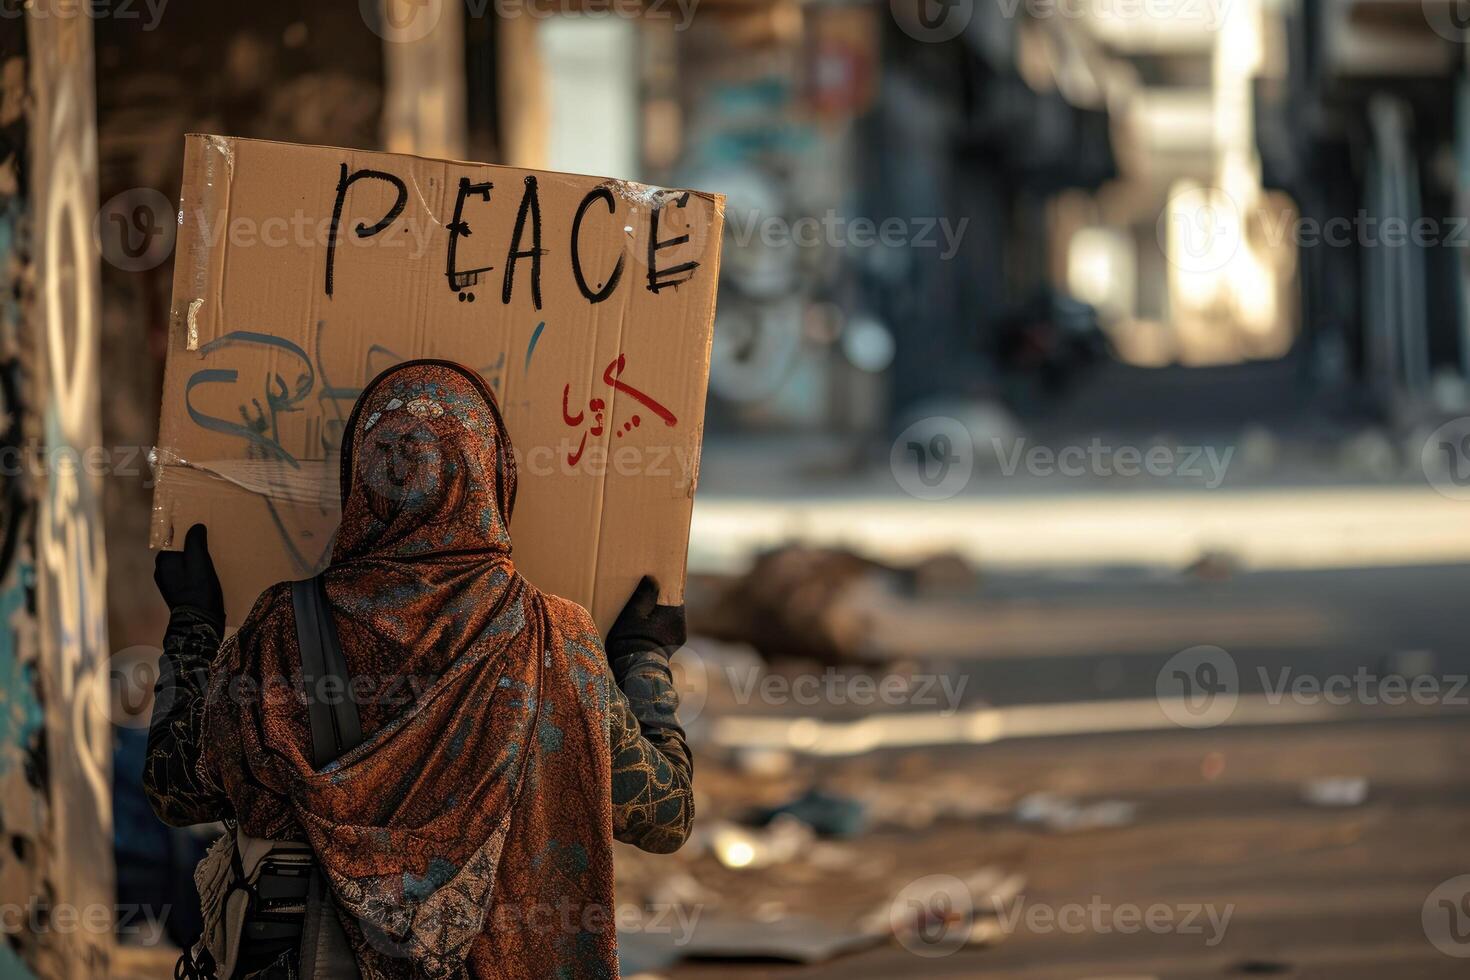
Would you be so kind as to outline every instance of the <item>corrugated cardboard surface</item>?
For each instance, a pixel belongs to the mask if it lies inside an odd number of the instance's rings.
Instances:
[[[152,525],[153,547],[178,547],[192,522],[206,522],[232,624],[243,620],[261,590],[277,581],[304,577],[325,566],[338,517],[338,466],[343,423],[364,383],[393,363],[417,357],[449,358],[479,370],[498,398],[518,456],[520,484],[512,531],[518,568],[538,587],[585,604],[605,629],[644,572],[659,577],[665,601],[681,600],[706,391],[724,203],[720,195],[663,190],[616,180],[360,151],[194,135],[187,142]]]

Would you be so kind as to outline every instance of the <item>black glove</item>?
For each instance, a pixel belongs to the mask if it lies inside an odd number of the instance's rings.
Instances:
[[[194,524],[187,533],[182,551],[160,551],[156,557],[154,578],[160,593],[172,612],[185,606],[206,616],[223,632],[225,621],[225,608],[221,586],[208,551],[207,528],[202,524]]]
[[[686,642],[685,606],[658,605],[658,584],[651,576],[644,576],[623,608],[609,632],[605,646],[615,675],[620,677],[619,666],[641,653],[657,653],[665,660]]]

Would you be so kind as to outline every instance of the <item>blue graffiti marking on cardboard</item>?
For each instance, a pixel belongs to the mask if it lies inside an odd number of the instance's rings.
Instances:
[[[336,384],[328,375],[323,354],[327,323],[320,320],[312,355],[295,343],[272,334],[248,330],[233,330],[199,348],[201,358],[237,347],[263,346],[278,349],[300,362],[300,370],[290,381],[279,372],[271,372],[264,378],[262,393],[241,395],[248,400],[238,403],[239,421],[210,414],[196,407],[192,398],[196,389],[216,385],[240,386],[239,372],[231,368],[205,367],[192,372],[185,384],[185,407],[191,421],[201,428],[241,440],[246,444],[245,459],[260,461],[273,461],[299,471],[302,462],[282,443],[281,415],[303,411],[313,396],[321,409],[320,447],[327,454],[339,452],[346,419],[364,386]],[[305,574],[320,571],[326,564],[332,547],[329,540],[314,557],[304,553],[289,528],[278,503],[266,495],[265,502],[270,518],[294,565]],[[367,379],[409,358],[380,344],[373,344],[364,352],[362,377]],[[502,350],[496,361],[476,368],[498,395],[506,355]]]

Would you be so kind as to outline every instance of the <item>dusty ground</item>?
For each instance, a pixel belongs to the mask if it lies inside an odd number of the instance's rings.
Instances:
[[[1273,975],[1307,978],[1462,978],[1468,963],[1439,952],[1426,937],[1421,915],[1435,886],[1470,869],[1470,719],[1446,718],[1274,729],[1224,730],[1045,740],[914,754],[882,753],[799,773],[837,786],[875,781],[894,798],[920,800],[923,787],[939,784],[978,808],[1043,789],[1087,799],[1120,798],[1138,803],[1137,820],[1123,827],[1061,834],[1024,827],[1007,816],[944,818],[922,829],[883,828],[837,846],[851,862],[827,856],[819,869],[805,858],[763,872],[726,870],[710,854],[639,864],[650,881],[677,864],[709,890],[704,916],[762,914],[773,920],[796,912],[832,923],[849,922],[883,903],[907,882],[934,873],[963,874],[989,864],[1025,873],[1025,890],[1002,910],[1021,917],[994,945],[925,959],[892,942],[816,965],[709,962],[659,966],[656,973],[672,977],[865,977],[1168,978]],[[1310,806],[1301,800],[1301,781],[1327,775],[1366,775],[1372,788],[1364,805],[1336,810]],[[735,811],[755,798],[759,781],[726,779],[717,765],[701,774],[708,818]],[[1168,931],[1124,933],[1131,922],[1119,907],[1153,907]],[[1046,912],[1076,916],[1075,905],[1096,925],[1046,927]],[[621,894],[634,897],[637,887],[626,879]],[[1459,950],[1470,956],[1470,934]]]

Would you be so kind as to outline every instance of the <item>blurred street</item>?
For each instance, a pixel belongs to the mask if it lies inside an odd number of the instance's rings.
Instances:
[[[696,866],[732,892],[772,896],[805,914],[836,922],[886,901],[885,888],[933,873],[998,864],[1026,875],[1023,896],[1000,904],[1002,909],[1165,905],[1169,916],[1195,906],[1234,910],[1222,939],[1212,946],[1209,920],[1200,913],[1201,933],[1159,935],[1120,918],[1109,932],[1091,928],[1031,930],[1024,919],[985,948],[965,948],[917,964],[908,949],[888,945],[817,966],[685,965],[668,972],[673,977],[773,976],[810,978],[924,976],[1028,978],[1208,978],[1271,975],[1317,980],[1459,977],[1464,967],[1424,942],[1424,900],[1448,872],[1470,861],[1466,812],[1470,781],[1442,774],[1465,771],[1470,718],[1437,718],[1369,724],[1346,722],[1303,727],[1060,738],[924,754],[885,753],[836,766],[902,799],[906,784],[942,782],[960,796],[970,793],[1006,800],[1045,790],[1085,800],[1123,798],[1138,804],[1137,820],[1117,829],[1053,833],[1018,827],[1006,816],[940,821],[922,831],[876,831],[853,844],[852,864],[839,872],[810,872],[800,862],[753,885],[701,863]],[[1301,799],[1303,782],[1335,773],[1367,778],[1370,798],[1360,806],[1344,809],[1312,807]]]
[[[207,846],[235,831],[229,791],[168,817],[151,780],[193,783],[201,766],[155,766],[151,733],[189,745],[204,709],[167,717],[180,676],[201,678],[268,583],[324,575],[337,544],[347,412],[383,368],[420,356],[461,361],[503,414],[520,500],[495,541],[527,583],[589,607],[603,643],[634,582],[657,577],[668,628],[630,682],[626,746],[664,746],[595,788],[670,823],[598,871],[626,980],[984,977],[999,980],[1411,980],[1465,976],[1470,943],[1470,25],[1465,0],[1000,0],[259,0],[248,5],[0,0],[0,935],[0,980],[145,980],[181,976],[211,908],[194,879]],[[460,818],[437,844],[380,880],[398,910],[439,902],[468,877]],[[193,568],[170,600],[154,569],[195,518],[209,526],[218,581]],[[422,816],[396,784],[364,801],[372,846]],[[536,948],[598,946],[605,974],[613,957],[605,927],[560,923]],[[177,598],[205,583],[193,673],[169,671],[194,604]],[[309,906],[344,908],[340,881],[284,912],[288,961]],[[387,639],[374,663],[403,679],[415,637]],[[561,729],[508,744],[519,760],[561,751]],[[390,410],[449,426],[437,402],[395,400]],[[399,514],[416,492],[375,498],[374,521]],[[431,642],[480,648],[500,628]],[[528,802],[575,820],[549,792]],[[539,912],[530,899],[483,911]]]
[[[679,855],[680,870],[633,877],[625,886],[634,896],[677,892],[687,871],[703,910],[685,954],[717,944],[732,921],[747,953],[739,962],[661,962],[658,942],[635,936],[632,964],[669,976],[890,977],[914,970],[913,947],[935,954],[920,965],[924,976],[1036,978],[1177,978],[1276,975],[1306,978],[1451,977],[1462,969],[1425,940],[1435,888],[1470,862],[1470,691],[1435,685],[1429,698],[1396,697],[1375,685],[1387,677],[1460,678],[1470,674],[1470,657],[1456,641],[1470,575],[1461,565],[1230,574],[1222,579],[1115,569],[991,575],[967,604],[987,626],[971,653],[843,672],[873,677],[941,675],[963,691],[956,714],[1060,706],[1063,710],[1030,720],[1043,734],[978,744],[878,749],[837,757],[753,747],[765,731],[737,719],[819,719],[836,726],[873,713],[831,702],[810,708],[749,695],[748,665],[712,644],[703,659],[709,695],[693,734],[724,737],[701,753],[701,822],[734,819],[816,787],[866,803],[866,829],[851,837],[817,840],[767,868],[728,867],[711,837]],[[960,945],[954,935],[973,926],[962,914],[924,940],[884,943],[810,966],[762,960],[762,923],[814,920],[837,938],[873,914],[892,915],[904,888],[933,874],[964,876],[989,869],[1020,880],[1013,888],[974,893],[991,926]],[[1150,711],[1171,657],[1195,641],[1222,643],[1239,673],[1233,716],[1196,730]],[[1164,925],[1156,931],[1127,918],[1128,910],[1153,907]],[[1301,680],[1373,678],[1365,688],[1302,685]],[[797,663],[769,668],[791,679],[823,668]],[[1208,913],[1229,918],[1212,936]],[[828,734],[811,740],[825,752],[835,741]],[[1077,734],[1045,736],[1048,723]],[[890,713],[934,714],[898,705]],[[1201,929],[1183,928],[1192,911]]]

